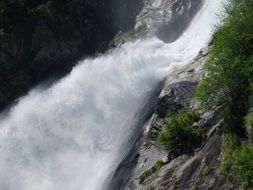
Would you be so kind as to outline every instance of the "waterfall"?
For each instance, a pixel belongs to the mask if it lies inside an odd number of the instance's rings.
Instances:
[[[7,114],[1,116],[0,127],[0,190],[101,190],[106,179],[114,172],[122,159],[129,150],[128,140],[134,136],[135,125],[138,120],[135,116],[144,103],[145,98],[162,79],[176,68],[183,67],[193,59],[204,45],[210,40],[213,26],[220,19],[215,15],[222,12],[222,0],[207,0],[188,28],[174,43],[166,44],[155,38],[126,43],[121,47],[111,52],[93,59],[82,60],[72,71],[69,75],[47,88],[39,87],[30,91],[28,95],[20,99],[17,105],[13,106]]]

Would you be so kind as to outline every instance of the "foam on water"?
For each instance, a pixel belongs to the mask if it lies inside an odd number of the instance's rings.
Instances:
[[[0,190],[100,190],[108,177],[116,168],[128,150],[128,147],[124,147],[126,143],[133,135],[134,128],[137,121],[135,116],[143,104],[144,98],[163,78],[167,74],[177,67],[181,67],[190,62],[211,37],[212,27],[218,20],[216,13],[222,12],[222,0],[206,0],[204,5],[183,35],[176,41],[170,44],[166,44],[154,38],[146,40],[127,43],[120,48],[100,57],[83,60],[74,68],[70,74],[47,89],[34,89],[27,96],[22,98],[0,122]]]

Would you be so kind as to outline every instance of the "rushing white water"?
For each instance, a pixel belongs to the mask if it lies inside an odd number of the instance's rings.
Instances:
[[[132,42],[126,44],[122,47],[106,55],[93,59],[84,60],[67,76],[46,90],[38,88],[30,92],[28,96],[22,98],[19,102],[0,123],[0,190],[100,190],[108,177],[117,167],[120,161],[127,151],[127,146],[123,152],[121,147],[132,135],[136,121],[135,115],[142,105],[145,95],[149,93],[165,75],[170,73],[174,67],[181,67],[193,59],[210,38],[213,24],[218,21],[216,14],[222,12],[222,0],[207,0],[189,27],[178,40],[170,44],[166,44],[154,38],[149,40]]]

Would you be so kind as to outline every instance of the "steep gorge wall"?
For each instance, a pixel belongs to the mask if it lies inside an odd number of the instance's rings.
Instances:
[[[193,98],[193,94],[203,72],[202,67],[208,57],[208,47],[202,49],[194,61],[184,68],[176,71],[174,75],[167,78],[163,89],[158,99],[154,113],[145,127],[142,138],[138,142],[135,154],[135,158],[130,161],[136,164],[125,188],[127,190],[157,190],[194,189],[198,190],[207,189],[219,190],[230,189],[239,189],[238,184],[234,176],[230,179],[227,178],[219,171],[221,159],[223,152],[222,127],[220,124],[216,124],[215,113],[204,109],[201,114],[201,122],[207,134],[207,140],[200,149],[196,151],[194,155],[183,155],[171,160],[168,156],[168,153],[160,150],[156,141],[158,136],[158,132],[166,116],[172,115],[176,113],[184,111],[190,108],[194,108],[198,107],[198,102]],[[141,183],[139,178],[143,173],[151,168],[159,159],[166,163],[162,168],[148,177]]]
[[[185,109],[191,103],[194,90],[197,84],[201,72],[200,66],[206,59],[208,48],[204,48],[194,62],[188,67],[174,72],[178,74],[176,74],[167,78],[162,91],[159,97],[156,97],[156,109],[152,117],[146,123],[143,131],[142,138],[139,139],[133,148],[119,166],[108,189],[112,190],[123,189],[140,189],[144,188],[138,183],[138,177],[158,160],[166,158],[167,154],[159,150],[156,146],[155,140],[160,126],[164,118],[169,112],[173,113]],[[184,31],[190,23],[191,20],[202,5],[202,1],[187,1],[181,0],[173,1],[169,0],[161,1],[159,0],[155,1],[151,0],[149,1],[145,1],[143,9],[137,17],[135,29],[145,24],[145,31],[138,32],[129,38],[125,38],[123,33],[116,37],[114,46],[118,46],[130,39],[149,37],[155,35],[159,37],[159,32],[166,31],[166,34],[162,40],[169,42],[176,40]],[[182,22],[185,18],[186,22]],[[173,32],[173,26],[175,27]]]

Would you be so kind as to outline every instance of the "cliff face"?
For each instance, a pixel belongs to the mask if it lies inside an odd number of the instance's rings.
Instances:
[[[223,150],[222,129],[221,125],[215,123],[215,113],[203,110],[201,114],[201,122],[205,129],[207,135],[207,139],[199,149],[192,155],[183,155],[173,159],[169,158],[167,153],[159,149],[156,141],[158,136],[158,132],[161,128],[161,124],[163,123],[165,116],[171,115],[175,113],[181,112],[189,108],[198,107],[198,103],[194,100],[193,95],[194,89],[198,83],[200,74],[203,72],[202,67],[208,56],[208,48],[204,48],[193,62],[185,68],[179,71],[175,72],[176,74],[167,78],[163,89],[158,99],[155,111],[148,124],[144,129],[143,136],[138,143],[137,158],[131,161],[136,163],[135,167],[130,177],[125,189],[130,190],[138,190],[142,189],[149,190],[154,189],[158,190],[179,189],[212,189],[216,190],[221,189],[239,189],[238,185],[234,177],[228,180],[219,170]],[[140,182],[140,177],[143,173],[151,168],[155,164],[158,159],[164,161],[165,165],[148,177],[142,182]]]
[[[189,25],[191,20],[202,6],[203,0],[143,0],[143,7],[137,16],[135,21],[136,23],[134,28],[124,33],[123,32],[119,32],[112,41],[110,45],[114,47],[122,44],[123,43],[132,39],[149,37],[154,35],[160,39],[167,43],[175,41],[184,31]]]
[[[145,185],[146,180],[143,184],[139,184],[139,176],[153,166],[157,160],[168,161],[167,152],[159,150],[156,142],[159,130],[161,129],[161,125],[164,120],[166,116],[185,110],[191,106],[194,106],[193,93],[196,87],[197,83],[197,75],[195,67],[199,67],[199,62],[197,62],[184,69],[180,71],[176,71],[174,76],[169,76],[166,80],[164,87],[158,99],[155,111],[149,122],[149,124],[145,127],[142,139],[140,141],[139,151],[139,155],[136,166],[131,176],[128,184],[126,189],[144,189],[150,185]],[[205,59],[204,57],[200,59]]]
[[[203,1],[199,0],[191,1],[193,0],[144,0],[144,7],[140,13],[137,17],[136,22],[136,27],[142,25],[146,25],[150,32],[155,35],[162,40],[166,42],[172,42],[176,40],[184,31],[190,23],[192,19],[202,5]]]
[[[204,71],[202,68],[208,57],[208,51],[209,47],[205,47],[200,51],[198,56],[186,67],[175,71],[173,76],[168,76],[163,84],[163,88],[155,104],[153,114],[148,121],[143,129],[142,135],[137,141],[135,145],[126,158],[122,162],[114,176],[108,189],[113,190],[121,189],[130,190],[149,190],[200,189],[198,190],[207,189],[219,190],[230,189],[240,189],[234,175],[232,175],[228,178],[221,174],[220,167],[222,160],[224,142],[223,137],[223,128],[221,124],[214,121],[217,121],[215,111],[201,110],[201,123],[206,133],[206,140],[199,149],[197,149],[193,155],[184,155],[174,158],[169,157],[168,152],[160,150],[157,144],[158,133],[165,118],[176,113],[182,112],[191,108],[199,108],[198,102],[193,97],[194,91]],[[159,159],[164,162],[163,166],[140,182],[140,176],[154,166]]]
[[[204,129],[206,134],[206,140],[199,149],[195,150],[194,154],[190,155],[183,155],[172,159],[167,152],[160,150],[157,144],[158,134],[164,121],[165,117],[194,108],[199,108],[199,104],[194,98],[193,93],[200,80],[201,75],[205,72],[202,68],[208,57],[209,46],[203,48],[198,55],[189,65],[182,69],[174,71],[174,75],[168,76],[163,84],[163,88],[157,100],[153,114],[149,119],[144,127],[141,137],[136,143],[132,150],[122,162],[114,176],[112,184],[108,189],[113,190],[121,189],[130,190],[142,190],[195,189],[211,189],[216,190],[223,189],[239,189],[238,183],[235,176],[231,175],[229,179],[221,174],[220,168],[222,156],[224,152],[223,128],[221,124],[216,122],[217,120],[215,111],[201,110],[201,121],[200,122]],[[123,34],[119,34],[114,41],[116,46],[121,44],[130,39],[139,38],[155,35],[166,42],[171,42],[177,39],[187,26],[190,20],[201,6],[203,1],[191,1],[183,0],[173,1],[147,0],[144,4],[144,8],[137,17],[135,28],[145,25],[145,30],[136,33],[128,39]],[[139,178],[156,164],[159,159],[164,163],[162,167],[143,180]]]

